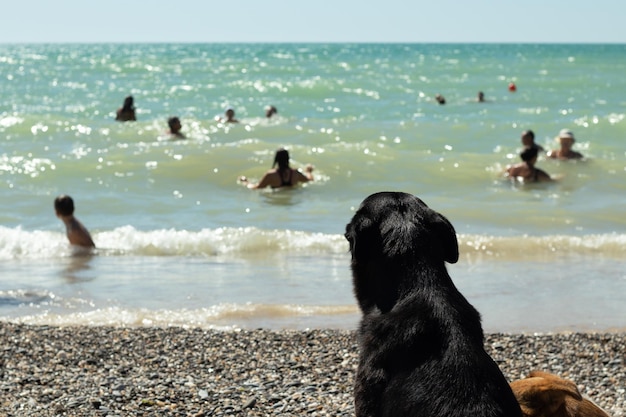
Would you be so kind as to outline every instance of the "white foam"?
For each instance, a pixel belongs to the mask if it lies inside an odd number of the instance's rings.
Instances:
[[[298,321],[298,319],[309,320],[313,318],[320,322],[320,328],[332,316],[356,317],[358,313],[356,305],[337,306],[272,305],[247,303],[243,304],[225,303],[205,308],[189,310],[185,309],[173,310],[126,309],[118,307],[111,307],[82,312],[62,313],[52,313],[46,310],[40,314],[27,315],[16,318],[0,317],[0,320],[35,325],[72,326],[80,325],[91,326],[139,327],[172,327],[227,329],[266,327],[268,323],[277,323],[283,320]]]

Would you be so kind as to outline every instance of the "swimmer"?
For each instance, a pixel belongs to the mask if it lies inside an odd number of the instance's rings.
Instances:
[[[440,94],[438,94],[435,96],[435,100],[441,105],[444,105],[446,102],[445,98]]]
[[[185,135],[180,132],[181,128],[182,130],[182,125],[179,118],[177,117],[170,117],[168,120],[169,131],[168,133],[176,138],[181,139],[186,139]]]
[[[275,106],[271,105],[265,108],[265,114],[268,119],[272,117],[273,115],[278,113],[277,109]]]
[[[240,121],[235,118],[235,112],[233,108],[232,107],[228,107],[225,112],[225,118],[215,118],[219,121],[223,123],[240,123],[238,122]]]
[[[313,173],[313,166],[309,164],[305,168],[304,173],[298,170],[291,168],[289,164],[290,158],[288,151],[282,148],[276,151],[272,169],[268,171],[257,184],[251,184],[245,176],[240,177],[238,180],[248,188],[253,189],[260,189],[268,187],[274,188],[289,187],[295,186],[299,183],[305,183],[314,180]]]
[[[562,129],[556,139],[560,144],[560,149],[556,150],[552,150],[547,153],[547,157],[554,159],[568,160],[571,159],[582,159],[583,155],[580,153],[572,150],[573,144],[575,143],[575,139],[573,133],[566,129]]]
[[[535,148],[539,152],[544,152],[544,148],[534,142],[535,138],[535,133],[531,130],[524,130],[521,134],[521,140],[522,146],[526,149],[531,148]]]
[[[54,200],[54,205],[56,216],[65,224],[67,237],[71,245],[79,246],[87,248],[95,248],[95,245],[88,230],[84,226],[73,214],[74,212],[74,203],[72,197],[65,195],[61,195]]]
[[[538,157],[538,150],[535,148],[528,148],[520,153],[521,163],[508,167],[505,173],[505,175],[513,179],[520,179],[523,183],[538,182],[543,182],[552,181],[553,179],[544,171],[534,167]]]
[[[127,96],[124,101],[123,106],[117,110],[116,115],[116,121],[124,122],[127,121],[136,121],[135,109],[134,104],[134,100],[132,96]]]

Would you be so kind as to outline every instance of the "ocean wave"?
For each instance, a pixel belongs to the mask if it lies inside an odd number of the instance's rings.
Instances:
[[[476,235],[459,235],[460,254],[472,258],[487,257],[492,259],[509,260],[529,260],[548,259],[556,257],[587,256],[602,257],[610,259],[622,259],[626,253],[626,234],[610,233],[612,234],[596,234],[576,236],[563,235],[531,236],[527,235],[508,237],[500,237]]]
[[[70,326],[83,325],[89,326],[160,327],[210,328],[225,330],[232,330],[242,328],[256,328],[267,327],[268,323],[280,327],[280,322],[289,323],[288,327],[293,328],[294,323],[300,323],[302,328],[315,321],[331,327],[346,327],[346,317],[353,316],[354,320],[347,321],[357,323],[358,309],[356,305],[315,306],[247,303],[243,304],[224,303],[205,308],[170,310],[130,309],[112,307],[80,312],[58,313],[47,312],[17,317],[0,317],[1,321],[13,322],[34,325]],[[333,318],[337,321],[336,326],[331,325]]]
[[[252,258],[278,253],[284,255],[331,256],[348,254],[348,246],[342,234],[329,234],[277,229],[269,230],[252,227],[204,229],[196,231],[165,229],[142,231],[129,225],[111,230],[92,233],[98,248],[92,254],[101,256],[212,257]],[[469,259],[510,260],[539,259],[560,256],[589,256],[622,259],[626,253],[626,234],[611,233],[574,236],[569,235],[521,236],[458,235],[460,253]],[[85,252],[69,246],[63,233],[48,231],[26,231],[19,227],[11,228],[0,226],[0,260],[60,258],[86,254]]]
[[[0,307],[26,305],[24,304],[35,305],[51,304],[55,298],[54,294],[46,290],[20,289],[12,290],[0,291]]]
[[[92,254],[107,256],[220,256],[253,257],[270,253],[325,253],[329,254],[347,252],[344,236],[286,230],[265,230],[251,227],[206,229],[195,231],[168,229],[141,231],[131,226],[124,226],[113,230],[92,233],[98,248]],[[0,259],[21,259],[66,257],[85,253],[68,245],[65,237],[62,233],[47,231],[26,231],[19,228],[8,228],[0,226]]]

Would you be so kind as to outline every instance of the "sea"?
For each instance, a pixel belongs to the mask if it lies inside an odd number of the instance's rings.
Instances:
[[[0,44],[0,321],[55,326],[176,326],[212,329],[356,329],[360,315],[353,292],[345,227],[364,198],[380,190],[413,193],[449,219],[458,234],[460,260],[446,266],[456,286],[481,314],[486,332],[615,332],[626,328],[626,44],[362,44],[358,43],[142,44],[76,44]],[[505,166],[519,162],[521,131],[533,129],[537,143],[547,149],[558,148],[555,138],[562,128],[573,131],[582,161],[559,161],[540,156],[537,165],[557,180],[533,185],[514,182],[502,176]],[[288,148],[293,168],[313,164],[315,180],[295,189],[249,190],[237,181],[243,175],[256,182],[271,167],[276,149]],[[62,222],[54,215],[53,200],[62,193],[73,197],[77,217],[90,231],[97,248],[88,254],[69,245]],[[129,94],[135,99],[137,122],[115,122],[115,113]],[[167,132],[167,118],[179,116],[186,139],[174,140]],[[230,106],[240,123],[226,124],[220,119]],[[274,104],[279,113],[267,120],[264,108]],[[444,106],[435,101],[437,93],[446,97]],[[487,101],[476,101],[481,90]]]

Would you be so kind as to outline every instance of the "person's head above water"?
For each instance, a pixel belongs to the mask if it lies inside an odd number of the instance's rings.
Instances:
[[[181,128],[181,123],[179,118],[177,117],[170,117],[168,120],[168,125],[172,133],[178,132]]]
[[[290,159],[289,154],[287,150],[283,148],[280,149],[276,151],[274,161],[272,167],[276,167],[277,164],[280,171],[289,167],[289,161]]]
[[[265,108],[266,116],[267,118],[271,118],[273,115],[278,113],[277,109],[275,106],[271,105]]]
[[[124,101],[123,106],[123,110],[125,111],[129,111],[134,109],[134,101],[133,96],[127,96]]]
[[[60,195],[55,199],[54,203],[54,207],[57,214],[63,216],[72,216],[75,209],[73,200],[70,196],[66,195]]]
[[[524,130],[521,135],[521,141],[522,145],[527,147],[533,145],[534,143],[535,135],[533,131],[531,130]]]

